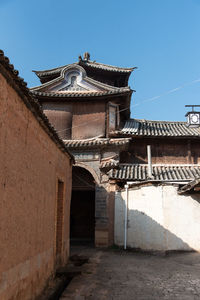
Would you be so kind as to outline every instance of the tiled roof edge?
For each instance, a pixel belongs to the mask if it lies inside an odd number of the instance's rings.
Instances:
[[[0,71],[7,80],[9,84],[13,87],[23,101],[26,106],[33,114],[37,120],[52,140],[55,142],[59,149],[66,153],[72,162],[74,162],[74,158],[73,156],[68,150],[66,146],[63,142],[59,137],[54,128],[50,123],[48,119],[43,112],[37,100],[37,99],[34,98],[32,94],[27,87],[27,83],[24,80],[24,79],[19,76],[19,71],[14,69],[14,65],[10,63],[9,58],[5,56],[3,50],[0,50]]]
[[[113,146],[117,145],[118,146],[122,146],[129,143],[130,142],[130,138],[112,139],[107,138],[103,138],[101,139],[94,139],[76,140],[64,140],[64,143],[70,148],[94,147],[99,146],[97,147],[104,146]]]
[[[148,164],[119,164],[119,169],[117,170],[111,169],[108,173],[109,178],[118,180],[127,181],[150,181],[171,182],[175,182],[180,181],[178,182],[190,181],[196,179],[200,179],[200,165],[192,164],[152,164],[152,175],[153,176],[149,177],[148,172]]]
[[[127,120],[126,121],[126,122],[130,121],[134,121],[144,123],[150,122],[155,123],[171,123],[178,124],[176,123],[185,124],[188,122],[182,121],[175,121],[159,120],[155,120],[139,119],[131,118]]]
[[[112,91],[98,92],[93,91],[86,93],[87,92],[83,93],[78,92],[74,93],[70,92],[71,93],[60,93],[54,92],[56,93],[50,92],[40,92],[32,90],[31,93],[34,95],[39,96],[50,97],[55,98],[53,97],[65,98],[69,98],[84,97],[88,97],[94,96],[98,97],[105,96],[121,94],[128,94],[133,92],[134,91],[129,88],[120,88]]]
[[[138,67],[125,68],[111,65],[100,63],[94,61],[88,60],[86,61],[82,60],[78,63],[81,64],[85,65],[84,64],[88,67],[105,70],[107,71],[116,72],[126,73],[130,73],[135,69]]]
[[[40,78],[51,75],[56,74],[58,74],[62,72],[60,71],[69,65],[65,65],[63,66],[62,66],[55,68],[47,70],[40,70],[42,71],[32,70],[32,72],[33,72]],[[75,64],[77,64],[76,62]]]
[[[88,67],[101,69],[113,72],[131,73],[133,70],[137,68],[137,67],[128,68],[124,68],[110,65],[99,63],[91,61],[86,61],[82,60],[81,63],[79,62],[72,63],[75,64],[81,65],[85,65]],[[34,73],[40,78],[52,75],[61,73],[62,69],[66,67],[66,66],[70,66],[72,64],[67,64],[56,68],[45,70],[37,71],[39,70],[33,70]],[[88,62],[89,64],[86,63]]]
[[[113,136],[117,136],[121,135],[123,136],[146,137],[152,137],[159,138],[163,137],[168,138],[183,138],[187,137],[194,138],[200,138],[200,128],[198,127],[192,127],[188,126],[187,122],[181,121],[164,121],[136,119],[130,119],[126,120],[122,128],[114,131],[110,134]]]
[[[160,163],[156,164],[152,164],[152,167],[171,167],[169,166],[174,167],[196,167],[200,168],[200,164],[171,164]],[[120,163],[120,166],[143,166],[148,167],[148,163],[144,164],[146,163]]]

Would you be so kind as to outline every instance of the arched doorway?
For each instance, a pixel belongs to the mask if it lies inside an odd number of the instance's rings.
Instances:
[[[81,167],[74,166],[72,172],[72,196],[71,200],[70,221],[70,236],[71,244],[84,243],[94,243],[95,235],[95,181],[93,177],[90,172],[85,169]]]

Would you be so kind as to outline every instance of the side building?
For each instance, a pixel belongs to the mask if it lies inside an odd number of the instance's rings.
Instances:
[[[3,51],[0,51],[0,176],[0,245],[0,299],[34,299],[39,296],[49,281],[55,274],[56,268],[66,264],[69,254],[69,216],[71,193],[71,186],[73,157],[63,142],[58,136],[27,87],[23,79],[18,76],[18,72],[4,55]]]
[[[83,59],[80,55],[78,62],[49,70],[35,71],[41,82],[40,86],[31,89],[32,94],[37,98],[50,121],[56,129],[60,136],[76,158],[76,163],[73,169],[73,186],[71,206],[71,239],[93,239],[96,246],[108,246],[114,244],[147,250],[200,250],[200,243],[196,234],[200,228],[200,222],[196,216],[200,211],[198,203],[195,199],[199,199],[198,188],[198,181],[200,174],[200,128],[194,128],[185,122],[153,121],[130,119],[130,102],[133,91],[128,86],[129,77],[135,68],[122,68],[103,64],[90,60],[90,53],[85,53]],[[148,162],[147,151],[147,145],[151,146],[151,154]],[[188,222],[184,223],[186,210],[188,214]]]

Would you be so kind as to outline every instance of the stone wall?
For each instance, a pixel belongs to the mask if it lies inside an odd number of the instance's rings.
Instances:
[[[56,267],[56,260],[61,265],[66,264],[69,254],[69,219],[71,188],[71,164],[69,155],[60,150],[50,137],[43,129],[30,110],[25,105],[18,94],[0,73],[0,201],[0,267],[0,299],[35,299],[36,295],[39,295],[47,283],[49,278],[53,275]],[[58,200],[58,182],[64,182],[63,194],[62,207],[57,207]],[[61,217],[62,222],[57,222],[57,213],[63,214]],[[59,246],[59,253],[56,245],[62,238],[62,247]]]
[[[200,251],[200,241],[199,237],[200,227],[200,194],[177,195],[177,187],[170,185],[150,185],[132,189],[134,188],[129,189],[128,203],[127,207],[128,215],[127,242],[127,246],[133,248],[139,248],[143,250],[156,250],[160,251],[175,250],[193,250]],[[122,246],[124,243],[124,218],[126,193],[124,190],[121,192],[117,192],[115,198],[115,244]]]

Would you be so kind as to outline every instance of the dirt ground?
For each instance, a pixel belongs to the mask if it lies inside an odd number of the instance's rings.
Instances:
[[[124,300],[128,299],[141,300],[154,300],[167,299],[174,300],[178,299],[183,300],[193,300],[200,299],[200,253],[175,253],[165,256],[157,256],[148,254],[136,253],[128,251],[110,249],[106,250],[82,247],[83,248],[75,247],[72,250],[72,254],[80,254],[90,257],[89,262],[82,266],[82,273],[73,279],[62,295],[61,300],[71,299],[80,300],[95,300],[106,299]]]

